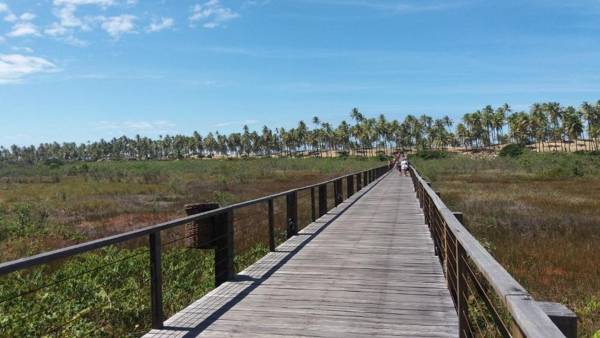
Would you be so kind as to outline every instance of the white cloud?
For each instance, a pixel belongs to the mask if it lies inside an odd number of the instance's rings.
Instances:
[[[104,7],[113,5],[116,2],[113,0],[54,0],[53,3],[56,6],[74,6],[91,5],[104,6]]]
[[[203,27],[211,29],[225,24],[234,19],[239,18],[239,14],[231,9],[223,6],[220,2],[220,0],[209,0],[203,4],[196,4],[192,9],[192,13],[189,19],[192,24],[196,22],[203,22]]]
[[[250,120],[236,121],[224,122],[215,124],[214,127],[220,128],[234,126],[253,125],[258,124],[260,121],[252,119],[248,119]]]
[[[0,3],[0,14],[4,14],[4,21],[9,22],[14,22],[18,20],[18,18],[10,9],[7,4],[3,3]]]
[[[13,37],[36,36],[40,36],[39,30],[38,30],[37,26],[29,22],[17,22],[12,28],[11,32],[9,32],[6,36]]]
[[[18,47],[16,46],[11,48],[13,51],[20,52],[28,53],[32,53],[35,51],[31,48],[27,47]]]
[[[160,21],[156,20],[152,20],[154,21],[147,27],[146,31],[149,32],[156,32],[173,27],[174,23],[174,19],[166,17],[167,18],[161,18]]]
[[[75,16],[76,7],[72,5],[64,7],[55,10],[56,17],[60,20],[60,24],[63,28],[67,28],[84,27],[84,22],[79,18]]]
[[[51,24],[44,30],[44,34],[57,38],[70,44],[81,46],[88,44],[84,41],[80,40],[75,37],[76,31],[88,31],[97,26],[109,33],[114,39],[118,39],[123,33],[134,33],[136,16],[130,15],[121,15],[108,17],[102,16],[77,16],[78,9],[83,6],[98,7],[102,9],[117,5],[121,5],[132,6],[137,4],[138,0],[53,0],[54,10],[54,14],[58,21]]]
[[[4,17],[4,21],[9,22],[14,22],[18,20],[18,18],[15,14],[11,13],[9,13]]]
[[[102,22],[101,25],[102,29],[104,30],[115,39],[118,39],[122,34],[135,32],[135,23],[136,17],[132,15],[120,15],[106,18],[102,17],[97,18]]]
[[[31,21],[36,18],[36,15],[32,13],[28,12],[26,12],[20,16],[20,20],[27,21]]]
[[[16,83],[21,81],[26,77],[34,74],[55,72],[59,70],[56,65],[49,61],[43,58],[18,54],[0,54],[0,83]]]
[[[171,132],[177,125],[169,121],[161,120],[156,121],[100,121],[92,124],[97,130],[104,130],[115,131],[119,133],[125,134],[133,132],[140,133],[140,132],[147,133],[164,133]]]
[[[336,6],[345,6],[360,7],[378,10],[382,10],[390,13],[403,14],[422,12],[440,11],[458,8],[465,6],[468,3],[461,1],[420,0],[418,1],[413,0],[395,1],[353,0],[303,0],[304,2],[317,3],[321,5]]]
[[[66,35],[69,31],[69,30],[62,25],[61,25],[57,23],[54,23],[44,30],[45,35],[53,36],[53,37]]]

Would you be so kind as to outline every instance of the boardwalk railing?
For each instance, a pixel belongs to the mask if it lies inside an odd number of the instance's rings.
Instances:
[[[299,231],[299,209],[298,196],[299,192],[310,193],[310,203],[305,203],[305,207],[310,205],[310,220],[314,221],[335,206],[387,172],[388,165],[338,177],[327,181],[223,207],[116,235],[95,240],[0,264],[0,278],[10,273],[32,268],[42,265],[57,262],[63,259],[124,242],[146,237],[148,242],[150,279],[149,291],[151,296],[151,308],[152,328],[162,328],[164,319],[163,304],[163,292],[161,262],[161,251],[164,246],[172,242],[161,241],[161,233],[192,223],[210,228],[210,239],[203,243],[195,243],[200,247],[214,249],[215,273],[215,286],[235,277],[234,264],[235,253],[234,232],[236,219],[233,215],[241,209],[264,204],[268,212],[254,217],[266,217],[269,229],[269,248],[274,251],[276,244],[274,201],[278,199],[285,199],[286,234],[288,239]],[[43,286],[34,288],[16,295],[10,299],[11,301],[30,294],[43,291],[45,287],[56,286],[55,281]],[[185,239],[190,236],[186,236],[177,240]],[[72,276],[73,280],[79,276]]]
[[[449,289],[459,317],[460,337],[538,337],[542,338],[565,337],[526,290],[515,280],[465,228],[456,216],[443,202],[430,186],[419,174],[415,168],[411,167],[412,178],[415,189],[433,238],[436,252],[444,269]]]

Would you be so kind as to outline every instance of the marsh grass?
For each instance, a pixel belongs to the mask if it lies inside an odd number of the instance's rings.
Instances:
[[[225,205],[312,183],[345,173],[371,168],[380,164],[376,160],[348,159],[270,159],[238,161],[106,162],[47,167],[40,165],[29,167],[0,165],[0,260],[7,260],[66,245],[119,232],[184,215],[184,203],[215,201]],[[146,239],[138,239],[25,271],[0,277],[0,337],[56,336],[61,337],[137,337],[148,331],[150,323],[149,258]],[[185,233],[182,227],[164,232],[162,262],[164,310],[167,317],[182,309],[214,288],[214,251],[187,248],[183,240]],[[235,211],[235,268],[238,273],[268,253],[268,230],[266,205],[255,205]],[[274,203],[276,243],[281,244],[286,238],[286,219],[285,198],[277,198]],[[299,193],[300,227],[310,223],[310,193]]]
[[[274,159],[161,161],[72,163],[61,166],[37,164],[30,166],[0,163],[0,261],[5,261],[86,240],[118,233],[183,215],[183,206],[187,203],[215,202],[226,205],[313,183],[344,173],[371,168],[378,164],[377,160],[353,158],[341,159]]]
[[[580,318],[579,331],[581,336],[588,337],[600,329],[600,211],[600,156],[573,154],[539,154],[531,153],[512,158],[474,159],[463,156],[455,156],[445,159],[429,160],[413,159],[415,166],[431,180],[436,191],[440,191],[444,201],[451,209],[464,212],[466,226],[511,274],[539,300],[548,300],[563,303],[576,312]]]

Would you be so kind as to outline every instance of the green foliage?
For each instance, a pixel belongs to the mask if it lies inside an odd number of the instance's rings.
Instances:
[[[436,159],[440,159],[445,158],[449,156],[448,152],[444,151],[422,149],[424,150],[420,150],[414,155],[415,157],[427,160]]]
[[[468,229],[497,260],[537,299],[559,302],[576,311],[579,317],[578,328],[581,336],[590,337],[600,328],[600,269],[600,259],[597,253],[600,242],[598,231],[600,204],[597,197],[600,190],[600,157],[588,154],[527,152],[517,157],[494,157],[454,156],[444,159],[427,160],[416,158],[412,162],[423,175],[429,177],[449,208],[463,212]]]
[[[504,157],[517,157],[523,154],[526,150],[525,146],[524,146],[520,144],[511,144],[504,146],[498,153],[499,156]]]
[[[108,336],[135,337],[149,329],[150,317],[148,248],[130,249],[121,249],[110,247],[97,252],[81,255],[67,261],[59,266],[39,268],[26,272],[15,273],[0,279],[0,337],[62,336],[75,337],[103,337]],[[164,312],[169,316],[179,311],[214,288],[214,257],[211,251],[176,247],[165,250],[162,258]],[[269,252],[267,246],[259,245],[235,257],[236,271],[241,271]],[[18,296],[38,288],[42,289],[25,296]]]

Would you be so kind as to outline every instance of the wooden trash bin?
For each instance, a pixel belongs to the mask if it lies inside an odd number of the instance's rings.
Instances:
[[[208,218],[196,221],[191,224],[187,224],[185,227],[186,239],[185,245],[189,248],[202,249],[212,249],[215,245],[213,242],[215,231],[215,224],[214,217],[208,217]],[[199,203],[195,204],[189,204],[185,205],[185,210],[187,215],[192,215],[216,209],[217,209],[221,206],[217,203]]]

